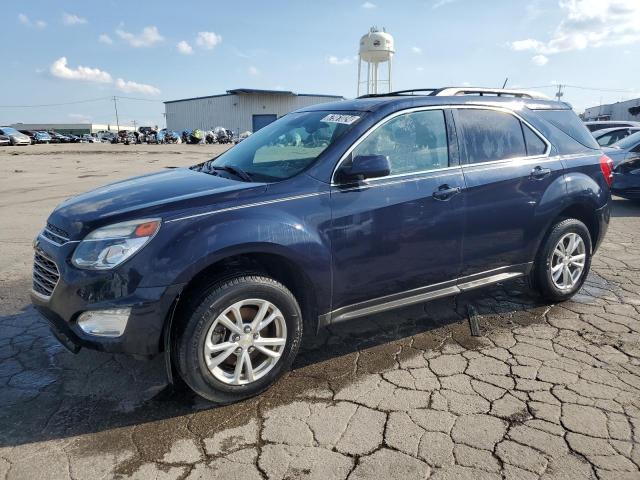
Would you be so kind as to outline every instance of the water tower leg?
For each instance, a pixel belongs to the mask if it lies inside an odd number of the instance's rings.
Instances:
[[[388,84],[389,92],[391,92],[393,91],[392,86],[392,55],[390,55],[388,62]]]
[[[366,93],[368,94],[372,93],[371,82],[371,63],[368,62],[367,65],[367,91]]]
[[[362,60],[360,56],[358,59],[358,66],[357,85],[357,97],[361,96],[360,95],[361,77],[361,64]]]

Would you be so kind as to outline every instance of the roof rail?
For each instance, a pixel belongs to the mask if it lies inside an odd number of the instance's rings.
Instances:
[[[405,95],[412,94],[416,92],[428,92],[427,95],[431,95],[440,89],[434,88],[421,88],[417,89],[413,89],[394,91],[386,93],[365,94],[356,98],[370,98],[392,96],[400,96]]]
[[[525,90],[493,88],[475,87],[446,87],[433,92],[433,96],[450,96],[473,95],[477,95],[482,96],[486,95],[505,96],[542,100],[551,100],[548,96],[537,92]]]

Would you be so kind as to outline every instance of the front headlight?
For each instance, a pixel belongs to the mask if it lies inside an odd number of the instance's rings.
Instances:
[[[114,268],[130,258],[153,238],[161,226],[161,219],[143,219],[118,223],[94,230],[82,240],[74,252],[71,262],[77,267],[86,269],[101,270]]]

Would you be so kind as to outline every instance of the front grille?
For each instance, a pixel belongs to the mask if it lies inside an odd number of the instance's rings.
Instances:
[[[35,292],[44,297],[49,298],[52,294],[55,287],[59,279],[59,272],[55,263],[37,250],[34,255],[34,261],[32,281],[32,287]]]
[[[46,228],[41,232],[42,236],[46,238],[52,242],[58,245],[63,245],[69,241],[69,236],[67,232],[47,222]]]

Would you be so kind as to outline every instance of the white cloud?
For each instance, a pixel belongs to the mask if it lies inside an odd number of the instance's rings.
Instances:
[[[68,114],[68,117],[73,119],[82,123],[89,122],[92,120],[92,117],[89,115],[78,113],[72,113]]]
[[[373,9],[377,8],[377,5],[371,2],[367,1],[361,5],[362,8],[367,9]]]
[[[99,35],[98,39],[101,43],[109,45],[113,44],[113,41],[109,35],[102,33],[104,34]]]
[[[116,88],[121,91],[127,93],[139,93],[149,95],[157,95],[161,93],[159,89],[151,85],[138,83],[133,81],[127,81],[121,78],[117,78],[115,82]]]
[[[636,0],[559,0],[559,6],[563,14],[563,18],[553,32],[550,39],[546,41],[531,38],[511,42],[510,47],[516,51],[532,51],[538,54],[545,55],[611,45],[622,45],[640,42],[640,2]]]
[[[80,66],[74,69],[69,68],[67,58],[63,56],[58,59],[51,65],[49,70],[52,75],[59,78],[70,80],[76,80],[103,83],[112,83],[112,77],[108,72],[95,68]]]
[[[19,22],[24,25],[29,27],[33,27],[41,29],[46,27],[47,23],[45,21],[41,20],[32,21],[28,16],[22,13],[21,12],[18,16],[18,18]]]
[[[437,0],[432,6],[433,9],[437,9],[444,6],[454,2],[458,0]]]
[[[141,33],[137,34],[125,31],[121,29],[116,30],[116,34],[121,38],[129,43],[133,47],[137,48],[144,47],[150,47],[163,41],[164,37],[159,32],[157,26],[148,26],[143,29]]]
[[[351,64],[353,60],[349,57],[338,58],[338,57],[332,55],[327,57],[327,60],[329,64],[336,65],[344,65]]]
[[[189,55],[193,54],[193,49],[189,43],[183,40],[184,41],[180,41],[177,45],[178,52],[184,55]]]
[[[253,76],[257,75],[260,73],[258,69],[254,66],[250,66],[248,69],[248,73]]]
[[[416,67],[416,71],[421,72],[422,72],[426,69],[423,68],[425,67],[420,66]]]
[[[417,46],[412,46],[414,47],[411,47],[412,52],[417,54],[421,54],[422,53],[422,49],[421,48]]]
[[[222,42],[222,37],[214,32],[198,32],[196,39],[196,44],[201,47],[208,50],[212,50],[216,46]]]
[[[539,54],[540,55],[535,55],[531,60],[534,65],[539,66],[543,66],[547,64],[549,60],[545,55]]]
[[[81,24],[86,24],[87,22],[86,18],[80,17],[74,14],[64,13],[63,14],[63,23],[68,26],[71,26]]]

